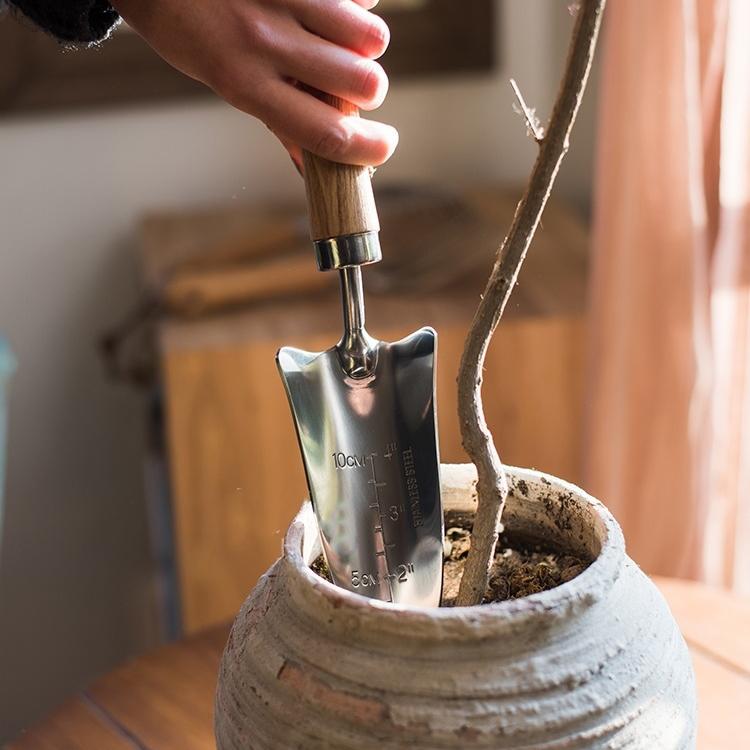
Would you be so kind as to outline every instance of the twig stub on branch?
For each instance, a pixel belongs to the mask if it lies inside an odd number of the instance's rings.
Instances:
[[[515,79],[511,78],[510,83],[520,107],[520,111],[525,117],[529,132],[537,143],[541,143],[544,136],[544,130],[536,114],[535,110],[528,107]]]

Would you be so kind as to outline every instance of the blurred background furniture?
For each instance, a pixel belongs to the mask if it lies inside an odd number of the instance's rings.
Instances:
[[[166,432],[182,631],[189,634],[231,618],[258,577],[279,554],[282,533],[307,492],[286,397],[275,367],[275,353],[282,343],[319,351],[341,336],[341,318],[335,275],[316,272],[307,233],[305,214],[299,206],[154,215],[142,224],[142,263],[148,295],[161,310],[157,334],[162,387],[166,409]],[[573,481],[579,480],[587,236],[582,224],[553,200],[487,362],[487,417],[506,463],[538,467]],[[384,262],[365,271],[369,331],[384,340],[395,340],[423,324],[439,331],[438,364],[439,431],[442,461],[464,461],[457,422],[455,378],[465,336],[499,242],[516,209],[515,191],[484,185],[455,195],[422,188],[385,188],[380,197]]]
[[[228,633],[228,625],[222,624],[181,642],[164,647],[132,662],[99,679],[88,689],[72,698],[44,721],[9,746],[8,750],[124,750],[135,746],[152,750],[213,750],[213,700],[219,661]],[[699,584],[668,579],[655,579],[673,611],[689,647],[695,667],[699,694],[699,718],[697,750],[738,750],[746,733],[747,710],[750,706],[750,650],[745,634],[750,625],[750,600]]]

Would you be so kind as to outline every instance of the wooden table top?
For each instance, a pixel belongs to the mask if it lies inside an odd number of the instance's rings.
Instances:
[[[46,719],[9,746],[7,750],[196,750],[215,749],[212,727],[213,698],[220,656],[228,633],[228,626],[222,626],[190,639],[163,647],[115,670],[99,680],[88,690],[72,698]],[[698,750],[737,750],[746,738],[750,701],[750,601],[694,583],[657,579],[657,584],[667,599],[690,648],[698,680],[700,712]]]

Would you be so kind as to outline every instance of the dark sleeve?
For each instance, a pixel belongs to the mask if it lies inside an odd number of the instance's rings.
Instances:
[[[106,37],[119,18],[117,13],[107,0],[6,0],[8,5],[18,10],[35,24],[63,42],[81,43],[92,43],[100,41]]]

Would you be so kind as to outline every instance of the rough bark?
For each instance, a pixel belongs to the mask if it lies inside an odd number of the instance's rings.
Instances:
[[[523,197],[518,205],[510,230],[498,251],[498,256],[472,323],[463,353],[458,376],[458,408],[463,446],[477,470],[478,505],[467,563],[461,583],[457,605],[468,606],[481,603],[501,526],[501,516],[508,490],[508,484],[504,469],[485,419],[482,401],[482,375],[485,356],[494,331],[502,315],[539,222],[562,161],[569,148],[569,139],[586,86],[596,46],[602,16],[606,0],[583,0],[578,10],[564,74],[547,129],[543,132],[515,86],[521,107],[532,135],[539,145],[539,151]]]

